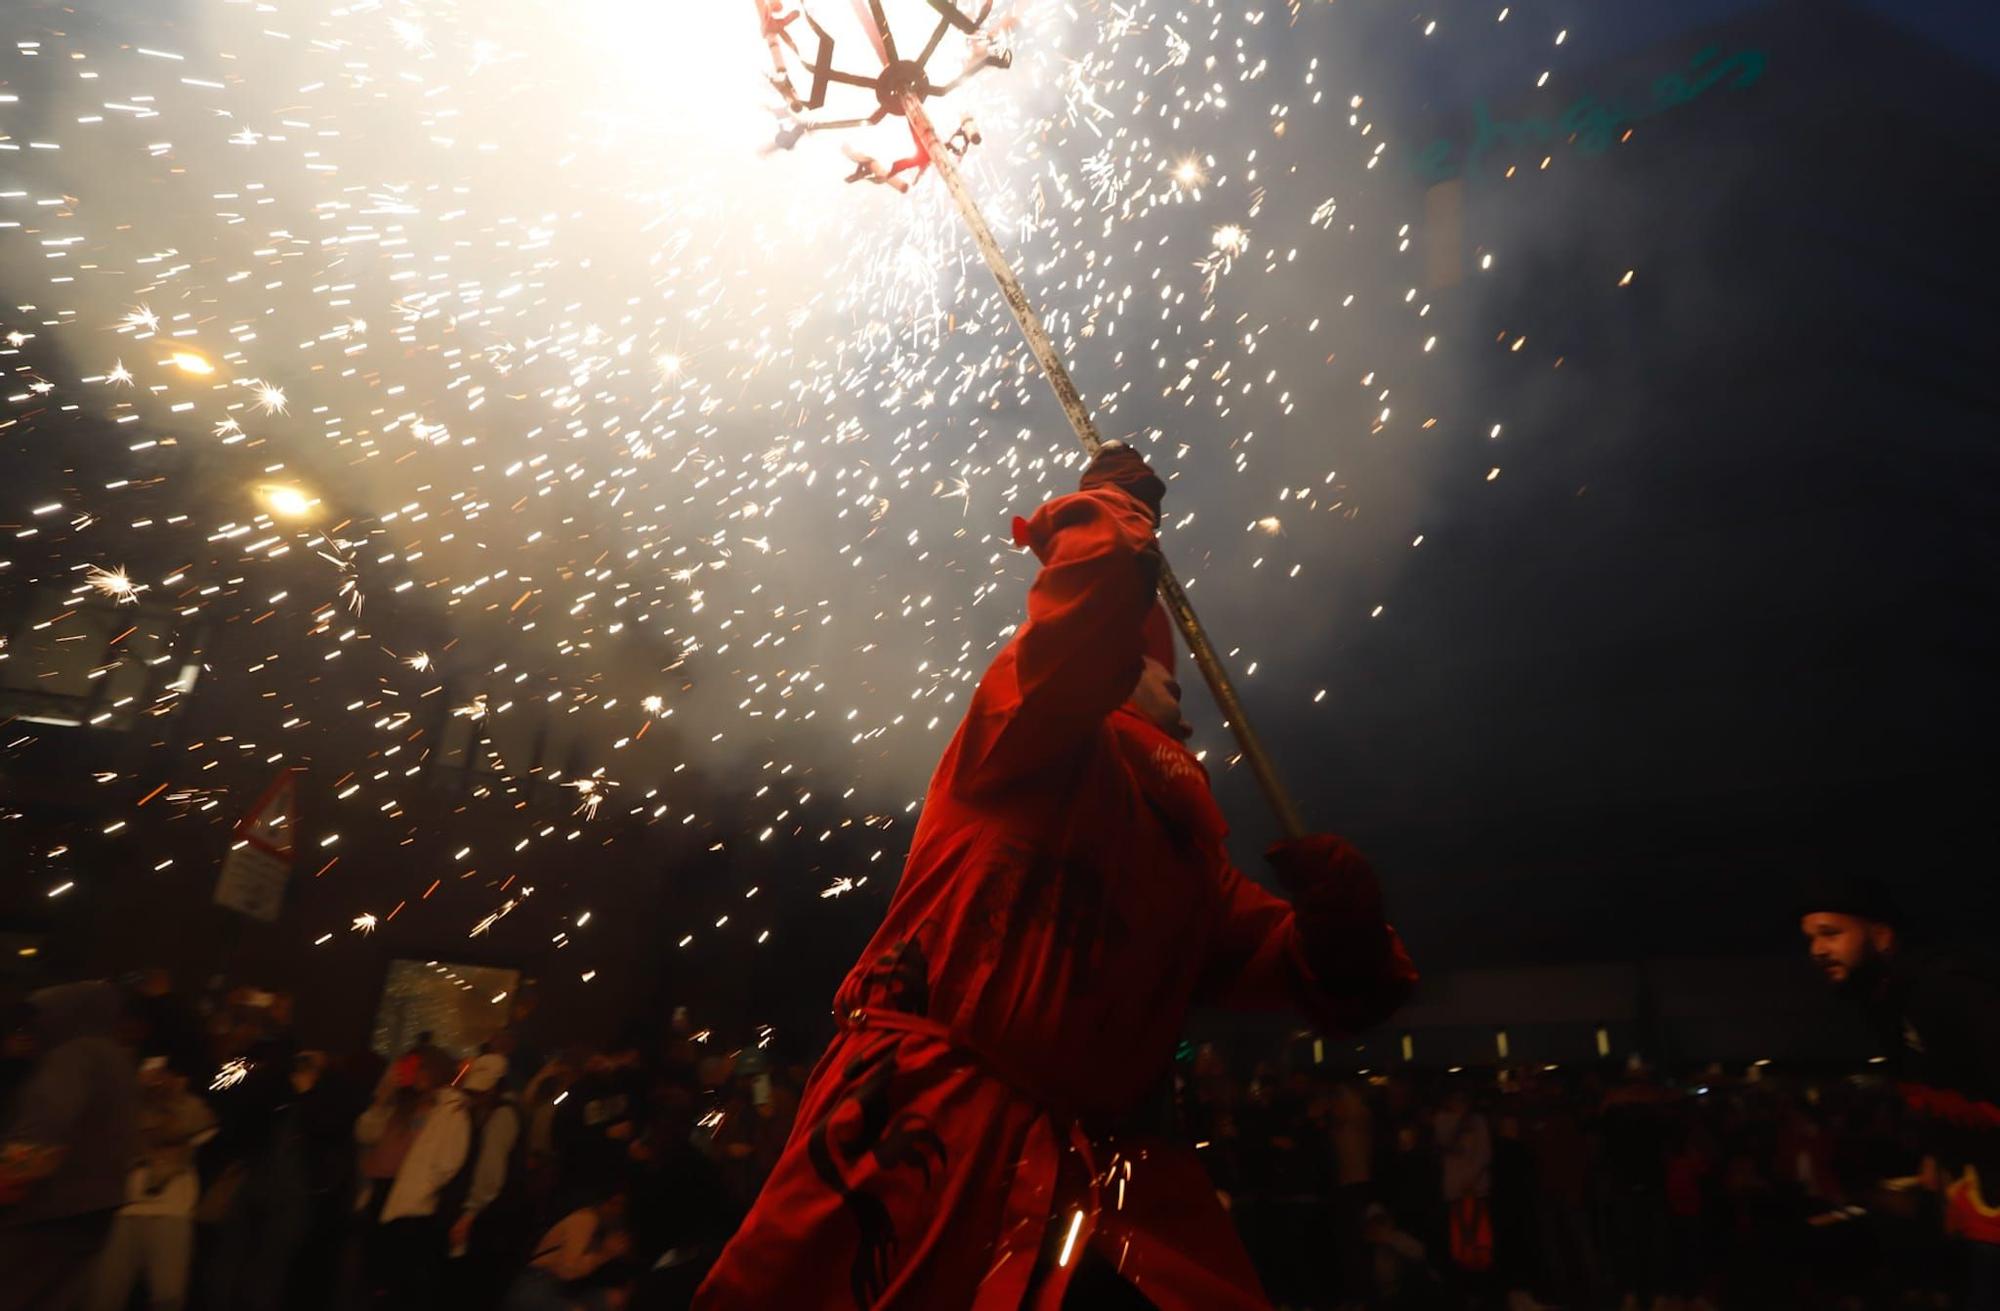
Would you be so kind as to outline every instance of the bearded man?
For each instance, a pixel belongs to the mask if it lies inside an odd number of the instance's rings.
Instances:
[[[1838,993],[1864,1008],[1877,1032],[1902,1099],[1922,1126],[1925,1160],[1921,1178],[1943,1193],[1946,1230],[1961,1241],[1966,1270],[1962,1307],[1970,1311],[2000,1311],[2000,986],[1992,973],[1945,953],[1918,948],[1907,941],[1903,916],[1888,889],[1876,878],[1832,877],[1812,889],[1801,905],[1801,929],[1815,963]]]

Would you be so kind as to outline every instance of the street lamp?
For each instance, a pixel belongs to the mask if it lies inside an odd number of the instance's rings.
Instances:
[[[284,484],[265,484],[259,490],[261,497],[269,511],[277,517],[288,519],[303,519],[313,515],[318,505],[318,500],[298,487]]]

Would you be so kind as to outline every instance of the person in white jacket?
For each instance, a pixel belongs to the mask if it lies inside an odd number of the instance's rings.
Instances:
[[[473,1126],[472,1162],[463,1199],[449,1232],[448,1283],[459,1296],[459,1307],[486,1308],[499,1304],[517,1259],[534,1237],[532,1210],[523,1173],[522,1116],[518,1104],[504,1084],[509,1064],[505,1055],[490,1051],[475,1057],[455,1085],[466,1095]],[[457,1201],[452,1188],[445,1199],[447,1207]]]
[[[124,1311],[135,1284],[144,1279],[149,1311],[182,1311],[189,1281],[194,1239],[193,1215],[199,1192],[194,1151],[216,1135],[216,1118],[208,1106],[188,1090],[186,1078],[167,1067],[164,1058],[153,1058],[141,1070],[140,1157],[127,1177],[127,1204],[116,1214],[108,1241],[98,1255],[85,1305],[87,1311]]]
[[[499,1199],[510,1183],[514,1152],[522,1128],[519,1108],[502,1085],[509,1067],[506,1056],[489,1052],[475,1057],[458,1081],[456,1088],[465,1095],[468,1113],[476,1125],[477,1154],[461,1214],[451,1219],[450,1239],[453,1258],[464,1255],[479,1217]]]
[[[451,1217],[439,1216],[441,1195],[467,1165],[472,1127],[464,1094],[450,1084],[455,1065],[444,1053],[432,1051],[419,1063],[412,1090],[416,1099],[412,1141],[388,1191],[377,1222],[369,1236],[369,1282],[378,1304],[390,1309],[434,1307],[446,1254],[447,1226]],[[388,1130],[396,1108],[392,1097],[380,1099],[356,1121],[356,1140],[370,1147]]]

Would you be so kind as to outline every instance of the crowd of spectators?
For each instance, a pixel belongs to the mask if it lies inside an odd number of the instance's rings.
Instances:
[[[683,1306],[764,1181],[790,1131],[807,1071],[693,1032],[683,1019],[631,1025],[611,1044],[532,1051],[509,1029],[456,1053],[422,1040],[402,1053],[333,1056],[296,1045],[286,996],[244,989],[196,1007],[155,974],[123,989],[91,982],[45,991],[7,1021],[0,1104],[0,1309],[400,1311],[609,1311]],[[1277,1305],[1295,1308],[1710,1308],[1946,1306],[1952,1263],[1923,1190],[1902,1184],[1922,1155],[1893,1095],[1868,1076],[1777,1077],[1759,1069],[1664,1079],[1641,1067],[1351,1074],[1320,1067],[1232,1069],[1206,1046],[1178,1064],[1163,1115],[1199,1148]]]
[[[44,990],[6,1019],[0,1087],[0,1311],[121,1311],[128,1306],[219,1311],[561,1311],[684,1306],[788,1136],[803,1071],[776,1069],[757,1048],[723,1055],[684,1026],[631,1026],[613,1043],[529,1052],[504,1028],[462,1053],[420,1041],[389,1059],[368,1050],[337,1057],[296,1044],[287,995],[243,988],[197,1007],[154,974],[123,990],[100,981]]]
[[[1184,1076],[1187,1124],[1279,1306],[1449,1309],[1546,1307],[1700,1311],[1716,1308],[1855,1308],[1950,1305],[1961,1262],[1944,1236],[1935,1195],[1917,1186],[1922,1142],[1891,1087],[1867,1071],[1782,1077],[1756,1065],[1728,1073],[1713,1067],[1666,1079],[1641,1065],[1428,1071],[1411,1068],[1370,1076],[1260,1065],[1244,1080],[1204,1048]]]

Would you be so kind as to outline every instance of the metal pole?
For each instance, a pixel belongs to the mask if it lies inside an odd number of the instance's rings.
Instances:
[[[951,154],[939,138],[917,94],[905,94],[902,106],[919,148],[927,156],[958,207],[1005,300],[1072,427],[1085,449],[1094,455],[1103,442],[1072,379],[1032,304],[966,185]],[[1163,560],[1158,588],[1242,753],[1287,837],[1304,836],[1305,827],[1269,756],[1251,724],[1229,676],[1176,575]]]

